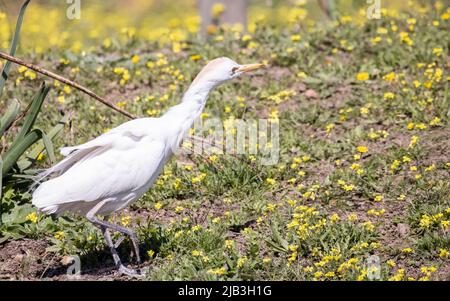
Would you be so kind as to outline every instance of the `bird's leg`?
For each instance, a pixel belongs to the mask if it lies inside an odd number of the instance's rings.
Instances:
[[[129,236],[130,240],[131,240],[136,257],[136,262],[141,263],[140,253],[138,241],[137,237],[133,231],[129,229],[113,224],[106,222],[103,223],[108,224],[108,228],[112,229],[118,232],[126,234],[119,237],[119,238],[114,244],[114,248],[118,248],[125,238],[125,235],[126,235]]]
[[[89,214],[88,212],[87,218],[93,223],[99,226],[102,226],[108,228],[126,235],[129,237],[132,243],[133,247],[136,257],[137,262],[140,263],[141,261],[138,240],[136,234],[131,230],[120,226],[115,224],[100,220],[94,216],[95,213],[88,216]],[[117,248],[122,242],[124,240],[124,236],[121,236],[115,244],[115,248]],[[96,209],[94,208],[90,210]],[[98,207],[97,212],[99,209]]]
[[[100,220],[95,217],[91,217],[90,221],[95,224],[101,226],[105,227],[112,230],[116,231],[128,236],[131,240],[136,257],[137,262],[139,263],[141,262],[140,255],[139,246],[137,237],[135,233],[129,229],[120,226],[104,221]],[[114,247],[117,248],[123,241],[125,236],[121,236],[115,244]]]
[[[132,276],[139,275],[136,271],[126,268],[121,262],[117,252],[116,248],[123,240],[123,236],[118,240],[116,244],[113,243],[109,230],[110,229],[117,231],[129,236],[133,244],[134,250],[136,254],[137,260],[140,262],[138,243],[136,235],[131,230],[97,219],[95,215],[103,205],[104,205],[105,201],[101,201],[95,206],[86,214],[86,218],[95,225],[101,229],[104,235],[107,244],[110,248],[115,264],[121,273]]]
[[[101,226],[101,229],[104,236],[106,242],[112,254],[115,265],[118,267],[122,266],[122,264],[119,256],[117,252],[116,248],[113,243],[110,234],[109,229],[105,227]]]
[[[125,267],[121,262],[116,249],[112,241],[110,233],[108,228],[101,226],[103,231],[104,236],[107,243],[110,248],[115,264],[119,271],[119,273],[124,274],[130,276],[140,276],[140,274],[136,270]]]

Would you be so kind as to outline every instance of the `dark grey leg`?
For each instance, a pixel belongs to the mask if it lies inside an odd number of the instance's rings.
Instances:
[[[137,271],[127,268],[122,264],[119,257],[116,249],[124,239],[124,235],[114,244],[111,238],[109,230],[110,229],[117,231],[129,236],[132,242],[137,259],[140,263],[140,258],[138,245],[138,241],[136,235],[130,230],[117,225],[106,222],[98,219],[94,216],[104,204],[106,201],[102,201],[95,206],[87,213],[86,218],[95,225],[101,229],[105,238],[106,242],[110,249],[113,257],[114,262],[120,273],[125,274],[131,276],[138,276],[139,274]]]
[[[137,261],[140,262],[140,257],[139,246],[137,237],[135,233],[129,229],[122,227],[118,225],[112,224],[108,222],[100,220],[94,216],[90,217],[87,217],[91,222],[99,226],[102,226],[107,228],[124,234],[128,236],[130,239],[132,243],[136,257]],[[114,246],[117,248],[123,241],[125,236],[121,236],[118,240]]]

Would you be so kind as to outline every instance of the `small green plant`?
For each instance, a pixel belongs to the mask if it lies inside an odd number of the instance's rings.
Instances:
[[[46,134],[43,130],[34,127],[37,118],[41,110],[44,101],[50,89],[45,83],[43,83],[31,103],[23,113],[21,113],[19,100],[12,100],[3,115],[0,116],[0,139],[11,142],[6,144],[7,146],[0,150],[0,167],[1,171],[0,186],[0,193],[5,188],[5,196],[0,195],[0,232],[3,233],[1,229],[6,227],[10,230],[16,226],[25,222],[26,217],[32,209],[30,205],[21,203],[7,202],[6,199],[13,199],[9,195],[20,195],[22,199],[28,200],[27,193],[18,192],[22,184],[29,181],[36,171],[31,168],[38,159],[41,154],[45,151],[52,162],[55,161],[54,149],[51,141],[60,134],[67,120],[66,116],[54,127]],[[10,55],[14,55],[16,51],[25,11],[30,1],[23,2],[18,18],[10,50]],[[10,63],[8,60],[2,69],[0,80],[0,96],[1,96],[10,68]],[[23,120],[22,127],[17,131],[10,130],[19,123],[22,118]],[[16,133],[14,137],[7,140],[6,135]],[[4,241],[5,235],[0,241]],[[30,148],[32,149],[27,153]]]

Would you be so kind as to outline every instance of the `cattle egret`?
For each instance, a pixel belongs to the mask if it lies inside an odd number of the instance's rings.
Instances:
[[[198,74],[182,98],[181,103],[170,108],[165,114],[158,118],[142,118],[129,121],[86,143],[77,146],[61,148],[61,153],[65,158],[41,174],[40,179],[51,178],[40,184],[33,194],[32,202],[41,212],[60,215],[66,211],[85,216],[88,220],[101,229],[119,272],[128,275],[139,275],[137,271],[123,265],[116,250],[126,235],[130,238],[138,263],[140,259],[138,241],[134,231],[108,222],[107,217],[113,213],[124,208],[141,197],[152,185],[160,173],[164,165],[180,145],[181,141],[201,113],[211,90],[218,85],[243,74],[263,67],[263,64],[254,64],[240,65],[228,58],[222,57],[210,61]],[[110,229],[123,234],[115,244],[111,238]],[[97,215],[105,216],[100,220]]]

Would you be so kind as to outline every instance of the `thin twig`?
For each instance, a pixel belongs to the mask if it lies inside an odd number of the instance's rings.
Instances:
[[[118,112],[132,119],[137,118],[134,115],[118,107],[107,100],[101,97],[92,91],[70,80],[63,77],[52,72],[17,58],[0,51],[0,58],[1,58],[26,67],[34,71],[52,78],[74,88],[81,91],[86,94],[99,101],[105,105]]]

